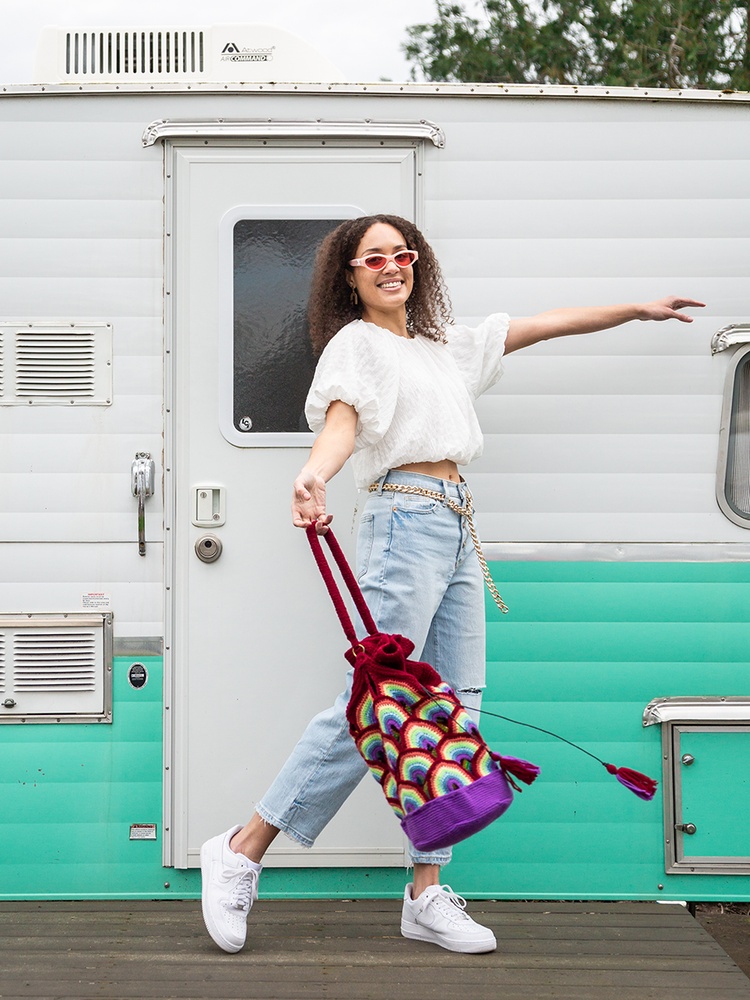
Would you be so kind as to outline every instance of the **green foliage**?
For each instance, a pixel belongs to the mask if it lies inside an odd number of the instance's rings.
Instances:
[[[436,0],[436,21],[407,28],[409,40],[403,49],[412,65],[412,76],[439,81],[594,84],[598,85],[750,90],[750,47],[748,43],[748,0],[740,4],[731,0],[523,0],[489,0],[473,5],[478,17],[468,12],[465,4]]]

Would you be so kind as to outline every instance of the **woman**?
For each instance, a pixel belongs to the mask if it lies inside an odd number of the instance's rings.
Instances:
[[[496,313],[475,329],[450,324],[449,301],[435,256],[417,227],[400,217],[381,215],[345,221],[322,242],[316,259],[310,305],[310,324],[314,345],[322,350],[305,411],[318,436],[293,488],[292,516],[295,526],[327,531],[326,484],[350,458],[358,487],[369,491],[358,534],[357,579],[380,631],[405,634],[415,643],[414,657],[431,663],[470,707],[479,708],[485,671],[483,580],[465,520],[439,499],[446,496],[464,507],[468,491],[457,469],[481,453],[482,438],[472,402],[502,376],[502,356],[543,340],[604,330],[634,320],[693,320],[678,310],[703,303],[673,296],[651,303],[588,308],[564,308],[517,320]],[[247,825],[210,839],[202,848],[203,914],[210,934],[225,951],[238,951],[245,943],[247,914],[256,896],[263,855],[280,831],[309,847],[367,770],[348,732],[345,713],[352,673],[334,707],[314,718]],[[464,953],[487,952],[497,947],[494,934],[464,913],[465,901],[440,884],[440,868],[450,860],[449,849],[423,854],[412,848],[413,880],[405,889],[401,927],[403,935]]]

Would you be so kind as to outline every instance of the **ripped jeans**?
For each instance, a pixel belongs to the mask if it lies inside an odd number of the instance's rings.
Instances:
[[[425,660],[434,666],[468,708],[479,709],[485,674],[485,627],[483,581],[476,553],[464,519],[439,501],[419,495],[381,492],[369,494],[361,517],[357,545],[357,579],[379,630],[403,634],[415,642],[414,658]],[[261,817],[308,848],[368,771],[350,735],[345,714],[351,688],[351,671],[347,672],[347,686],[332,707],[312,719],[294,750],[256,809]],[[464,505],[465,485],[410,473],[391,471],[378,482],[402,483],[438,491]],[[411,862],[445,865],[451,858],[450,849],[422,853],[410,846]],[[365,634],[361,622],[355,622],[358,635]]]

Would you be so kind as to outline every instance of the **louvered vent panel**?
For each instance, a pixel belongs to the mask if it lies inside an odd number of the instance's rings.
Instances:
[[[65,70],[67,76],[78,78],[82,76],[132,78],[196,76],[205,72],[205,40],[203,31],[191,30],[154,30],[67,32],[66,37]]]
[[[112,722],[112,633],[113,619],[111,613],[71,613],[61,614],[36,613],[21,615],[0,614],[0,723]]]
[[[94,691],[96,684],[96,639],[92,632],[66,630],[62,632],[46,631],[33,634],[16,636],[14,655],[14,684],[16,692],[55,692],[60,691],[77,692]]]
[[[109,324],[97,323],[82,325],[13,324],[1,323],[0,328],[0,405],[110,405],[112,396],[112,330]]]
[[[93,397],[95,381],[95,348],[93,331],[66,334],[29,331],[19,331],[17,340],[16,395],[28,397]]]

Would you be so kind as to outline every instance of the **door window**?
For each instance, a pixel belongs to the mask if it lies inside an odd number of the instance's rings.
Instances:
[[[316,362],[310,342],[306,313],[315,253],[320,242],[343,218],[357,213],[350,210],[323,218],[247,217],[252,211],[235,210],[222,226],[225,319],[222,324],[223,351],[221,401],[222,432],[233,444],[248,447],[307,444],[310,432],[303,409]]]

